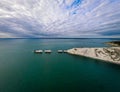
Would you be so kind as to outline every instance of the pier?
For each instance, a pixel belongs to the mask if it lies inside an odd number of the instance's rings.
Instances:
[[[44,50],[45,53],[51,53],[53,51],[49,50]]]
[[[58,53],[63,53],[63,50],[58,50]]]
[[[34,53],[43,53],[43,50],[34,50]]]
[[[33,51],[35,52],[33,53],[44,53],[42,52],[47,53],[52,53],[54,51],[50,50],[43,50],[39,49],[41,50],[38,49]],[[54,52],[63,53],[67,53],[67,50],[58,50]]]
[[[67,53],[67,50],[63,50],[64,53]]]

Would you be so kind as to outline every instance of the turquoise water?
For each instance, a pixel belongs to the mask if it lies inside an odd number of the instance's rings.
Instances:
[[[120,40],[120,39],[0,39],[0,92],[120,92],[120,66],[115,65],[102,62],[98,60],[91,59],[83,57],[66,54],[61,54],[56,52],[56,50],[61,49],[69,49],[75,47],[106,47],[107,45],[103,43],[105,42],[115,40]],[[34,54],[32,51],[35,49],[50,49],[54,51],[53,53],[49,54]]]

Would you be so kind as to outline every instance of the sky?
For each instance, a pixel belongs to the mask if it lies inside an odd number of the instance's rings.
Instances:
[[[42,38],[40,37],[47,38],[61,37],[66,38],[89,38],[110,37],[120,38],[120,0],[0,0],[0,38]]]

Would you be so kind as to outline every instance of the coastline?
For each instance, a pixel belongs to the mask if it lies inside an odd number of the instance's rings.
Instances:
[[[74,48],[67,50],[67,53],[70,54],[82,56],[86,57],[100,60],[111,63],[118,64],[120,65],[120,47],[103,47],[99,48]]]
[[[120,41],[113,41],[109,42],[107,42],[105,43],[111,46],[119,46],[120,48]]]

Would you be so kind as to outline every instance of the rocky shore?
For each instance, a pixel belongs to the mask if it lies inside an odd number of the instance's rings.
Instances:
[[[120,47],[105,47],[101,48],[74,48],[67,50],[67,53],[77,55],[83,56],[87,57],[101,60],[112,63],[119,64],[120,64]]]

